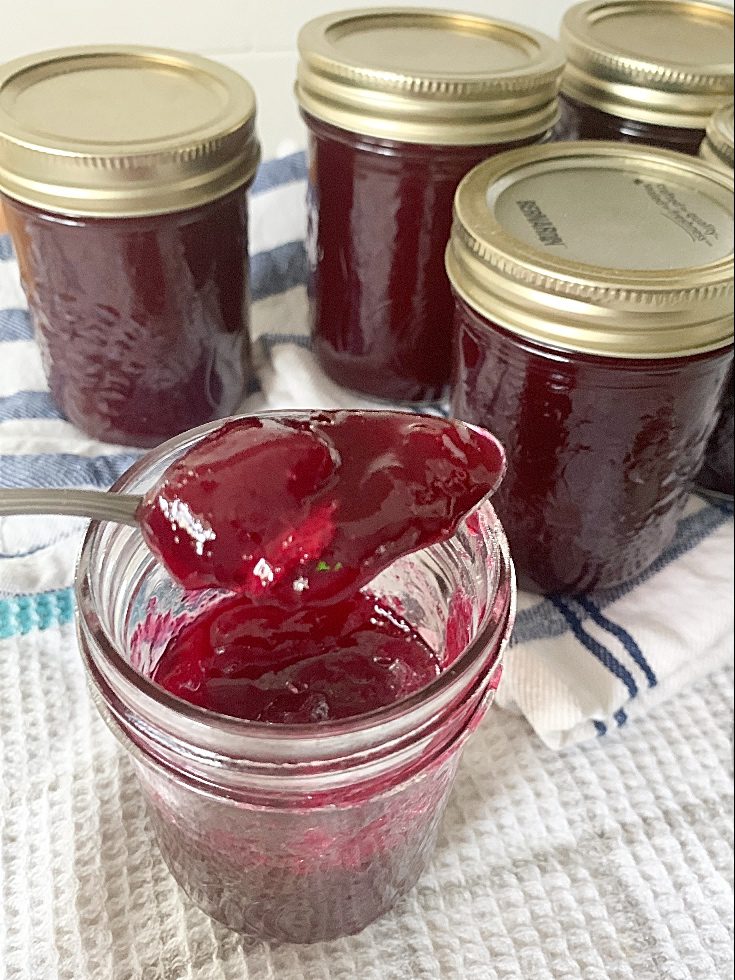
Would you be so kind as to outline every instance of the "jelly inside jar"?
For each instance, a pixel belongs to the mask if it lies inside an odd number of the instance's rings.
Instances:
[[[154,670],[153,679],[171,693],[209,710],[248,719],[280,723],[309,723],[361,714],[393,702],[428,684],[443,669],[441,653],[432,649],[403,614],[363,588],[400,556],[452,537],[463,518],[496,488],[504,468],[503,451],[493,437],[460,423],[400,413],[321,412],[307,417],[233,420],[196,445],[167,470],[162,481],[144,498],[139,514],[145,539],[173,576],[187,589],[217,588],[231,591],[174,634]]]

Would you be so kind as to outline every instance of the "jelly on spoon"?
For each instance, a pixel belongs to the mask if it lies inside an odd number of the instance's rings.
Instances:
[[[144,498],[137,514],[146,543],[176,579],[187,589],[219,588],[283,606],[331,603],[358,590],[399,557],[452,536],[461,521],[499,484],[504,468],[504,451],[492,436],[460,422],[397,412],[320,411],[275,417],[234,419],[203,439],[168,468],[160,482]]]

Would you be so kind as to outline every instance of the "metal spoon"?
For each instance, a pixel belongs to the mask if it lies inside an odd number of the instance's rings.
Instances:
[[[98,491],[69,489],[24,489],[12,490],[0,489],[0,516],[19,515],[65,515],[83,517],[135,526],[138,524],[137,513],[142,497],[138,495],[132,495]]]

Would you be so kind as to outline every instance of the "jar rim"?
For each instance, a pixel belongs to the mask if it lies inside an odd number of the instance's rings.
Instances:
[[[425,143],[443,145],[488,145],[532,138],[552,129],[559,117],[557,95],[564,59],[558,43],[539,31],[482,14],[421,7],[368,7],[333,12],[306,22],[298,38],[299,59],[294,93],[302,109],[317,118],[350,132],[407,143]]]
[[[105,557],[98,553],[104,522],[92,521],[86,532],[76,570],[75,587],[79,615],[78,626],[94,644],[96,656],[91,658],[99,670],[101,664],[118,675],[125,685],[142,694],[148,704],[163,708],[169,718],[179,718],[229,736],[283,743],[300,742],[311,735],[322,743],[329,739],[370,731],[394,721],[428,702],[437,701],[465,677],[473,681],[472,668],[477,667],[491,642],[498,648],[487,670],[487,677],[493,676],[501,664],[505,645],[512,628],[515,609],[515,576],[505,535],[492,507],[487,500],[474,511],[492,519],[493,555],[499,572],[494,593],[488,597],[488,609],[483,627],[447,669],[422,688],[403,698],[369,712],[344,719],[329,720],[315,724],[276,724],[237,718],[209,711],[171,694],[130,665],[109,635],[97,610],[97,603],[92,581],[95,560],[101,567]],[[225,419],[208,423],[174,438],[147,452],[127,470],[111,487],[111,492],[127,492],[133,481],[144,473],[153,457],[188,448],[200,439],[229,421]],[[262,412],[259,417],[295,416],[299,411]]]
[[[732,103],[714,113],[707,126],[706,134],[699,151],[701,157],[714,165],[723,169],[731,177],[735,160],[735,124],[734,107]]]
[[[453,231],[446,251],[446,269],[453,288],[470,306],[521,335],[564,350],[626,358],[684,357],[732,345],[732,178],[698,158],[646,146],[592,140],[531,146],[506,152],[479,164],[464,177],[455,194]],[[628,222],[634,230],[645,224],[645,240],[628,230]],[[671,225],[680,225],[681,235],[673,238]],[[601,212],[610,223],[605,235]]]

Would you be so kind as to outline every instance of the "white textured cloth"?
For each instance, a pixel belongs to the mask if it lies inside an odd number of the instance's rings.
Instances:
[[[728,980],[732,975],[732,777],[731,766],[732,672],[723,669],[618,733],[558,752],[543,747],[523,720],[493,708],[467,747],[430,868],[396,909],[355,937],[311,947],[250,945],[197,910],[176,886],[158,853],[132,768],[89,701],[71,625],[42,627],[41,615],[13,624],[30,630],[0,642],[0,746],[2,750],[2,859],[0,863],[0,976],[5,980]]]
[[[601,978],[722,980],[732,975],[732,782],[732,521],[729,512],[693,497],[671,548],[641,580],[609,593],[571,600],[520,595],[518,619],[498,702],[526,716],[494,710],[469,745],[431,869],[396,911],[353,939],[308,948],[248,946],[192,908],[170,878],[155,847],[131,769],[89,704],[72,629],[72,574],[83,521],[0,518],[0,979],[143,980],[409,978]],[[325,379],[313,362],[306,333],[303,156],[295,155],[262,167],[251,202],[253,321],[259,385],[242,409],[368,405]],[[69,425],[50,401],[8,238],[0,237],[0,485],[108,485],[137,457],[133,451],[92,441]]]

